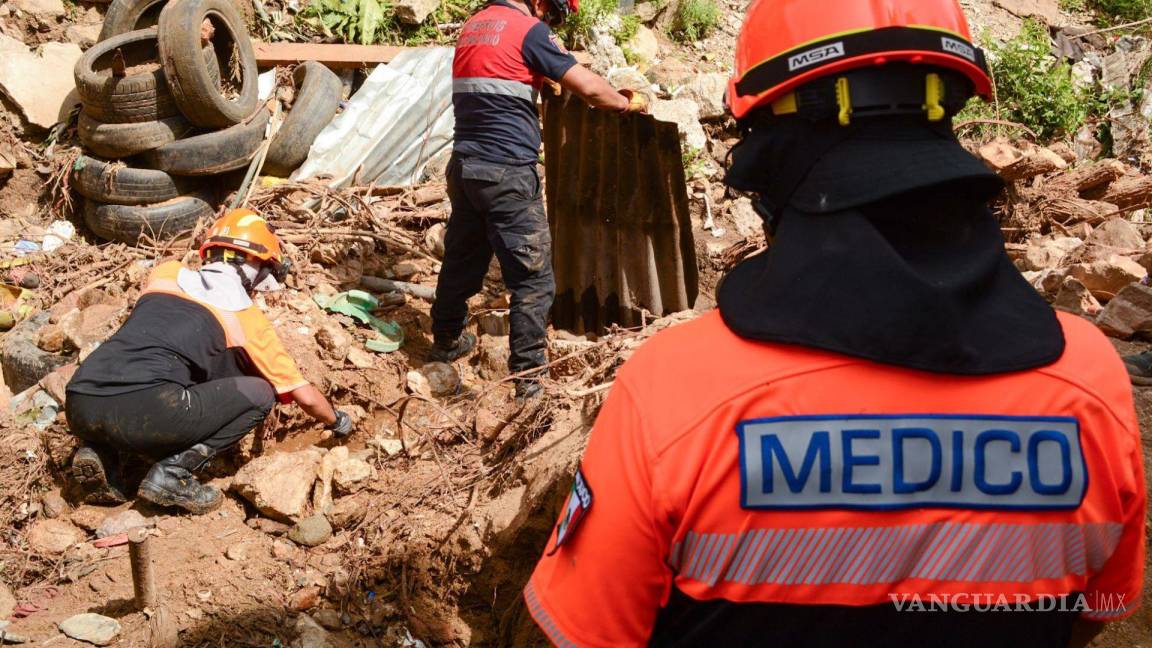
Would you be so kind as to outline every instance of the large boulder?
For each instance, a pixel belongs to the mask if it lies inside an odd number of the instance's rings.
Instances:
[[[1127,340],[1138,333],[1152,333],[1152,288],[1139,284],[1133,284],[1124,289],[1104,308],[1097,321],[1097,326],[1108,335]]]
[[[684,93],[680,96],[694,100],[700,106],[700,117],[705,120],[723,118],[727,113],[724,102],[728,79],[726,75],[719,73],[700,73],[686,85]]]
[[[659,52],[659,44],[655,32],[642,25],[637,28],[635,35],[625,44],[626,51],[632,61],[641,72],[647,70],[657,59]]]
[[[707,142],[707,138],[703,128],[700,123],[701,114],[699,105],[691,99],[675,99],[671,100],[656,100],[651,104],[650,112],[655,119],[676,124],[683,143],[691,150],[703,150]]]
[[[316,480],[323,455],[319,449],[310,448],[296,452],[282,452],[256,458],[240,469],[233,480],[231,489],[250,502],[265,516],[287,522],[295,521],[306,514],[313,485]]]

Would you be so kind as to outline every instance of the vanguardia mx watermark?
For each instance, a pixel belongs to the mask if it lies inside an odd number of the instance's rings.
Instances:
[[[1052,595],[1044,594],[1037,595],[1017,594],[959,593],[955,594],[888,594],[897,612],[1082,612],[1112,615],[1119,615],[1127,610],[1126,595],[1121,593],[1111,593]]]

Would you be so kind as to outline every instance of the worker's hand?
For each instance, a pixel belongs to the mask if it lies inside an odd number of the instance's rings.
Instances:
[[[332,424],[328,426],[336,438],[341,438],[348,436],[353,431],[353,423],[350,416],[342,410],[335,410],[336,419]]]
[[[629,102],[627,106],[622,112],[629,113],[634,113],[647,114],[649,109],[649,98],[645,93],[628,89],[624,89],[619,91]]]

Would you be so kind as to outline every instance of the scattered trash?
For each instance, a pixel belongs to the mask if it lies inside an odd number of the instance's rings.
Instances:
[[[71,222],[62,220],[56,220],[51,223],[43,240],[42,247],[43,251],[50,253],[56,250],[72,240],[76,233],[75,227]]]
[[[370,326],[378,333],[377,337],[367,341],[365,345],[369,350],[382,353],[387,353],[399,350],[404,340],[403,328],[395,322],[383,320],[373,315],[372,311],[380,307],[379,300],[368,292],[353,290],[332,295],[315,295],[313,299],[323,309],[348,316]]]

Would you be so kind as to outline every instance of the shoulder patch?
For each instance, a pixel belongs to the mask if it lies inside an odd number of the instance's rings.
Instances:
[[[1080,438],[1080,426],[1076,418],[919,414],[893,415],[798,416],[744,421],[737,426],[740,450],[741,507],[760,510],[821,509],[897,510],[915,508],[948,508],[994,510],[1071,510],[1079,507],[1086,493],[1089,477]]]
[[[593,494],[582,473],[582,469],[578,469],[575,476],[574,482],[556,529],[556,542],[549,555],[553,554],[567,541],[574,535],[578,527],[589,511],[593,503]]]

